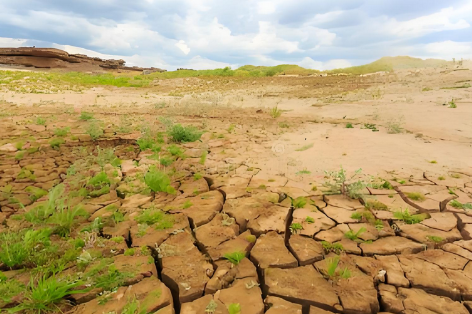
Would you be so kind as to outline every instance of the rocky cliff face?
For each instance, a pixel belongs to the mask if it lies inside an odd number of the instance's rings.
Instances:
[[[0,64],[41,68],[52,68],[69,69],[75,71],[91,71],[103,69],[119,69],[136,71],[159,72],[163,72],[167,70],[155,68],[127,67],[124,60],[114,60],[112,59],[106,60],[99,58],[94,58],[79,54],[69,54],[65,51],[59,49],[51,48],[22,47],[20,48],[0,48]]]

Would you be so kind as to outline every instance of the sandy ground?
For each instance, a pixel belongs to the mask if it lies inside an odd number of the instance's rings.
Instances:
[[[351,170],[360,168],[372,175],[394,170],[407,172],[430,171],[440,174],[452,169],[472,169],[472,88],[442,89],[470,83],[471,70],[441,69],[403,70],[389,76],[376,76],[369,78],[273,78],[250,80],[186,79],[164,80],[158,82],[155,87],[142,89],[99,87],[88,89],[80,93],[68,91],[48,94],[25,94],[7,91],[0,98],[27,110],[23,113],[38,113],[45,107],[73,107],[74,111],[89,110],[111,114],[130,111],[136,114],[146,114],[157,104],[163,104],[168,109],[157,113],[179,118],[191,118],[199,120],[213,117],[223,123],[236,123],[248,128],[244,117],[248,115],[255,119],[256,124],[273,129],[276,138],[263,154],[257,152],[258,163],[263,164],[269,173],[283,172],[288,176],[305,169],[319,175],[325,170],[332,170],[341,167]],[[274,121],[267,114],[276,105],[284,113]],[[398,134],[388,134],[389,123],[398,126],[402,131]],[[375,132],[364,128],[365,123],[374,124],[379,131]],[[259,108],[264,110],[264,119],[258,119],[255,113]],[[314,146],[304,151],[295,151],[306,144]],[[289,128],[276,127],[285,121],[289,124]],[[448,103],[453,100],[458,108],[449,108]],[[354,128],[349,130],[345,126],[350,122]],[[423,91],[424,87],[432,90]]]

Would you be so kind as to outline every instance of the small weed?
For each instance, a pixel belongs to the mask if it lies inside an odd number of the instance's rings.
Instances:
[[[351,216],[352,219],[358,220],[362,220],[363,216],[362,214],[358,212],[354,212]]]
[[[314,146],[313,142],[312,144],[309,144],[301,147],[295,150],[296,151],[304,151],[309,149],[313,147]]]
[[[331,252],[335,252],[334,253],[339,255],[344,249],[341,243],[331,243],[326,241],[322,241],[322,245],[324,250],[327,254]]]
[[[238,265],[241,261],[243,259],[247,256],[246,255],[244,252],[240,251],[234,251],[236,252],[228,253],[224,254],[224,257],[233,264],[236,265]]]
[[[166,214],[161,210],[153,208],[149,208],[144,211],[138,216],[135,219],[139,224],[147,226],[154,226],[155,229],[162,230],[167,229],[172,227],[174,222],[172,216]]]
[[[457,108],[457,106],[455,102],[454,103],[454,99],[452,99],[451,102],[448,103],[448,108]]]
[[[376,126],[375,124],[365,123],[363,128],[365,129],[369,129],[373,131],[371,132],[377,132],[379,131]]]
[[[305,219],[305,223],[306,222],[309,224],[311,224],[315,222],[315,219],[309,216],[308,215]]]
[[[366,228],[362,227],[356,232],[353,232],[353,230],[350,230],[344,234],[345,237],[353,241],[359,241],[359,236],[366,231]]]
[[[241,314],[241,308],[239,303],[232,303],[228,306],[228,310],[229,314]]]
[[[302,230],[303,228],[303,226],[299,223],[292,223],[290,226],[290,230],[292,234],[296,234]]]
[[[161,157],[159,161],[159,162],[162,166],[167,167],[171,165],[174,161],[172,158],[168,157]]]
[[[203,177],[202,174],[198,173],[195,173],[193,176],[195,181],[201,179]]]
[[[339,271],[337,271],[337,270],[339,263],[339,256],[336,256],[326,260],[327,264],[327,268],[326,273],[327,271],[327,276],[332,280],[339,276],[340,277],[344,279],[347,279],[351,277],[351,273],[347,267]]]
[[[353,123],[347,123],[345,127],[351,129],[349,128],[354,128],[352,124]]]
[[[457,179],[461,178],[461,175],[457,173],[451,173],[450,176],[451,177],[455,179]]]
[[[443,176],[440,176],[439,175],[438,180],[442,180],[440,181],[445,180],[447,179]]]
[[[234,132],[235,128],[235,124],[231,124],[227,130],[227,132],[231,134],[232,133]]]
[[[436,160],[432,160],[428,162],[432,164],[437,164],[437,161]]]
[[[406,193],[406,196],[410,199],[412,200],[421,202],[425,200],[426,199],[424,195],[424,194],[417,192],[409,192],[411,193]]]
[[[425,87],[421,90],[424,92],[430,91],[433,89],[429,87]]]
[[[384,204],[383,203],[376,200],[369,200],[365,202],[365,208],[370,209],[371,209],[379,211],[388,210],[388,206]]]
[[[174,145],[170,145],[167,149],[171,154],[171,155],[180,157],[184,154],[183,153],[182,149],[178,146]]]
[[[290,127],[288,123],[283,122],[279,122],[279,127],[282,128],[289,128]]]
[[[302,197],[299,197],[295,199],[292,199],[292,206],[295,208],[304,208],[307,203],[307,202],[306,198]]]
[[[282,115],[282,111],[278,109],[278,106],[276,106],[272,108],[269,113],[271,117],[275,119],[280,117]]]
[[[387,127],[387,133],[390,134],[396,134],[403,133],[404,131],[403,124],[403,120],[401,119],[397,120],[394,120],[387,122],[386,129]]]

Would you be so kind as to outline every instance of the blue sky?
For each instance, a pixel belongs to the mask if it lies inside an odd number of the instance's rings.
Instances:
[[[14,0],[0,0],[0,47],[22,46],[53,47],[64,49],[71,53],[79,53],[108,58],[122,58],[130,65],[163,67],[170,70],[180,67],[200,69],[230,66],[235,67],[247,64],[262,65],[272,65],[288,63],[321,70],[367,63],[384,56],[407,55],[424,58],[472,58],[472,0],[466,0],[293,0],[258,1],[254,0]]]

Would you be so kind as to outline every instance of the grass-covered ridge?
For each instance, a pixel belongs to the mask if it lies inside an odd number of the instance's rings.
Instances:
[[[196,77],[238,77],[242,78],[259,77],[268,77],[282,74],[289,75],[309,75],[321,73],[319,70],[307,69],[297,65],[283,64],[275,66],[261,66],[245,65],[233,70],[229,67],[207,70],[183,70],[153,73],[149,75],[142,75],[138,73],[109,73],[95,74],[75,72],[58,72],[52,71],[46,72],[0,71],[0,84],[11,90],[28,93],[49,93],[64,89],[79,90],[89,87],[102,85],[120,87],[149,87],[155,79],[166,79]],[[356,75],[386,71],[390,72],[395,70],[409,68],[440,67],[448,64],[446,60],[430,59],[425,60],[409,57],[384,57],[369,64],[325,71],[323,73],[332,74],[343,73]]]

